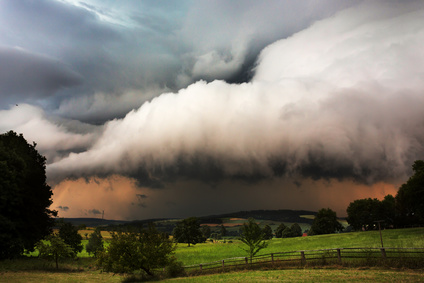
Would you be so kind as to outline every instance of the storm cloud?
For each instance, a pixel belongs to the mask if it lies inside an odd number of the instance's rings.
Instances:
[[[0,105],[3,110],[11,104],[26,102],[29,95],[39,99],[31,102],[41,104],[45,110],[65,118],[103,125],[107,120],[123,117],[130,111],[164,92],[176,91],[200,79],[208,80],[223,79],[236,82],[245,81],[251,76],[250,70],[261,49],[275,40],[286,37],[306,27],[316,20],[330,15],[351,4],[330,0],[320,2],[308,1],[301,3],[297,1],[268,1],[267,5],[252,1],[216,1],[212,2],[194,1],[118,1],[102,1],[92,0],[80,1],[62,0],[18,1],[4,0],[0,7],[0,42],[9,50],[25,50],[14,56],[7,55],[8,65],[13,67],[29,61],[29,54],[48,61],[42,66],[33,66],[16,75],[3,67],[2,89],[7,99],[2,100]],[[58,64],[49,65],[52,61]],[[30,80],[24,79],[27,74]],[[18,90],[20,95],[14,95]]]
[[[424,86],[422,78],[424,57],[421,47],[424,37],[424,30],[420,23],[424,13],[423,5],[419,2],[406,5],[394,3],[382,9],[380,5],[365,4],[340,12],[336,16],[316,23],[309,28],[288,38],[269,45],[260,54],[253,79],[248,83],[232,84],[217,80],[212,82],[199,81],[175,93],[162,94],[129,113],[123,118],[106,123],[102,135],[88,151],[73,154],[48,166],[49,177],[56,177],[96,175],[105,176],[114,173],[130,176],[147,185],[156,180],[170,181],[176,178],[197,178],[204,181],[226,178],[256,179],[278,176],[290,176],[298,174],[315,179],[323,178],[350,179],[369,184],[381,181],[390,181],[405,176],[412,161],[423,154],[424,122],[422,90]]]
[[[189,216],[249,209],[317,209],[334,205],[342,213],[351,200],[361,197],[384,197],[407,179],[411,164],[424,156],[424,53],[422,49],[424,8],[422,1],[333,1],[209,1],[120,1],[26,0],[20,1],[1,1],[0,9],[0,131],[14,130],[23,134],[28,141],[35,141],[40,152],[47,157],[47,175],[49,184],[54,188],[54,207],[73,207],[60,213],[67,216],[87,215],[95,209],[114,219],[133,219],[150,217]]]

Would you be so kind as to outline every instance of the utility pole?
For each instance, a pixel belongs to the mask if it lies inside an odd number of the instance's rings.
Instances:
[[[102,212],[102,220],[104,220],[104,209]]]
[[[382,248],[384,247],[383,244],[382,234],[381,231],[381,227],[380,223],[385,221],[383,220],[379,220],[377,221],[373,221],[378,223],[378,225],[380,236],[381,244]]]

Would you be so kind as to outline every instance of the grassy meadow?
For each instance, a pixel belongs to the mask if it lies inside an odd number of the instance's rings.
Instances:
[[[274,238],[268,242],[268,247],[260,251],[257,255],[282,252],[334,248],[345,248],[354,247],[363,248],[381,247],[380,236],[379,231],[369,231],[365,232],[357,232],[321,235],[303,237],[278,239]],[[176,253],[176,258],[185,265],[190,265],[210,262],[233,257],[242,257],[247,255],[242,249],[243,245],[239,240],[232,240],[231,244],[228,239],[217,243],[207,242],[188,247],[186,244],[179,244]],[[412,228],[408,229],[382,230],[383,243],[385,247],[424,247],[424,228]]]
[[[326,282],[337,281],[357,281],[368,282],[372,281],[383,282],[423,282],[424,275],[423,270],[402,270],[371,268],[350,268],[334,267],[310,268],[298,268],[279,270],[260,270],[242,271],[185,278],[173,280],[179,281],[196,282],[243,282],[308,281]],[[121,282],[126,276],[102,272],[96,268],[94,259],[90,257],[85,250],[78,255],[76,260],[69,259],[59,264],[59,270],[54,269],[54,263],[34,257],[36,253],[29,257],[21,259],[0,262],[0,282]],[[268,247],[259,253],[266,254],[289,251],[307,250],[333,248],[361,247],[366,248],[381,246],[379,231],[370,231],[366,232],[358,232],[279,239],[275,238],[269,241]],[[227,239],[214,243],[208,242],[189,247],[185,244],[178,244],[176,250],[175,257],[186,266],[215,261],[235,257],[243,257],[247,255],[242,249],[243,245],[237,239]],[[385,247],[424,247],[424,228],[412,228],[408,229],[384,230],[382,232]],[[84,246],[87,241],[84,235]],[[107,242],[108,237],[104,237]]]

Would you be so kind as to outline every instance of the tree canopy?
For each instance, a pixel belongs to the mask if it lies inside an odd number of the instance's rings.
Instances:
[[[132,272],[136,270],[143,270],[149,275],[153,275],[153,270],[156,268],[164,267],[173,261],[173,255],[175,248],[175,244],[170,240],[168,235],[157,231],[155,227],[151,224],[148,229],[137,232],[121,232],[113,233],[109,246],[105,248],[104,252],[99,253],[99,258],[98,263],[107,271],[122,273]]]
[[[74,252],[75,256],[76,255],[83,250],[82,240],[82,236],[78,233],[78,228],[71,223],[69,222],[63,222],[60,226],[59,232],[59,236],[64,240],[64,242],[70,246]]]
[[[177,224],[173,231],[173,235],[175,239],[178,243],[187,243],[189,247],[191,245],[189,244],[195,245],[196,243],[200,243],[205,241],[206,240],[202,233],[200,229],[200,225],[198,220],[196,217],[192,217],[183,220],[177,223]]]
[[[51,229],[54,223],[52,216],[56,216],[58,212],[48,209],[52,203],[51,197],[52,195],[51,187],[47,185],[45,168],[46,160],[36,149],[36,144],[28,144],[23,135],[17,135],[14,131],[10,131],[0,135],[0,249],[0,259],[11,258],[21,254],[26,250],[32,251],[36,243],[51,233]]]
[[[318,212],[315,218],[308,234],[311,235],[315,235],[335,233],[337,231],[341,231],[343,230],[343,226],[339,223],[337,217],[336,212],[332,210],[329,208],[323,208],[318,211]]]
[[[263,229],[264,236],[264,240],[271,240],[273,237],[273,233],[271,227],[269,225],[265,225]]]
[[[418,160],[414,162],[412,167],[413,171],[413,175],[409,178],[407,182],[400,187],[397,194],[395,198],[396,202],[396,210],[398,214],[400,225],[424,224],[424,160]]]
[[[283,223],[281,223],[277,228],[275,231],[276,238],[282,238],[283,231],[288,227]]]
[[[379,201],[379,200],[375,198],[361,199],[356,200],[350,203],[347,209],[347,221],[352,228],[356,230],[368,230],[373,229],[376,225],[377,221],[384,221],[380,223],[383,227],[383,228],[391,225],[394,223],[395,213],[395,201],[393,196],[387,195],[383,201]]]
[[[95,256],[100,252],[104,250],[103,239],[101,232],[97,227],[94,232],[89,235],[88,242],[86,245],[86,251],[90,254],[94,254]]]
[[[36,245],[39,251],[39,255],[41,258],[45,258],[49,260],[54,260],[56,264],[56,268],[58,269],[58,265],[59,259],[73,257],[75,254],[71,247],[67,244],[64,241],[58,234],[51,234],[45,238],[45,241],[39,241]]]

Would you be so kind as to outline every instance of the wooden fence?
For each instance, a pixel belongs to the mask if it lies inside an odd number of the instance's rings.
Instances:
[[[212,262],[185,266],[185,270],[189,272],[194,271],[205,271],[217,269],[231,269],[249,267],[261,265],[297,266],[314,265],[339,264],[359,264],[374,265],[380,263],[386,263],[395,260],[399,262],[411,261],[421,266],[424,266],[424,248],[336,248],[334,249],[307,250],[273,253],[253,257],[252,262],[246,257],[234,257]]]

